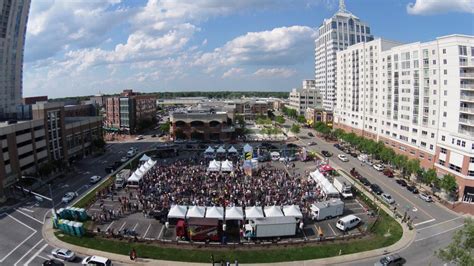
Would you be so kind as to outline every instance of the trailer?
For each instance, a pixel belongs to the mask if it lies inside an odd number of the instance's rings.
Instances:
[[[342,176],[336,176],[334,179],[333,184],[334,186],[339,192],[342,196],[344,199],[353,197],[352,190],[352,185]]]
[[[244,236],[248,238],[271,238],[288,236],[292,236],[296,235],[297,222],[295,217],[289,217],[283,216],[281,217],[270,217],[250,219],[248,224],[245,225],[245,231]]]
[[[222,225],[220,220],[215,218],[189,218],[187,221],[183,220],[178,220],[176,227],[176,236],[183,240],[198,241],[220,241],[222,236]]]
[[[311,216],[313,220],[318,220],[330,219],[334,217],[340,216],[343,214],[344,206],[344,202],[339,199],[333,199],[327,201],[315,203],[311,205]]]

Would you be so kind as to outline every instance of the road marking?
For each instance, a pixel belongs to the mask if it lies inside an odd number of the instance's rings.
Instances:
[[[13,249],[3,258],[0,261],[0,263],[3,263],[3,261],[19,248],[21,246],[33,236],[37,233],[37,231],[29,226],[25,224],[9,214],[6,215],[8,216],[16,221],[21,224],[30,229],[34,231],[34,232],[20,243]]]
[[[421,225],[435,221],[437,219],[431,219],[429,220],[428,220],[414,224],[415,227]]]
[[[106,227],[105,231],[108,231],[110,227],[114,224],[115,221],[113,221]]]
[[[337,236],[335,235],[337,235],[333,228],[332,227],[330,223],[328,223],[329,228],[330,228],[333,233],[333,235]]]
[[[142,238],[145,238],[151,226],[151,223],[150,223],[145,232]]]
[[[419,229],[417,230],[419,231],[423,230],[436,226],[450,222],[458,219],[462,219],[464,217],[458,217],[448,220],[432,225]]]
[[[456,229],[461,227],[465,225],[464,224],[460,224],[462,225],[459,225],[453,228],[449,229],[446,230],[435,234],[427,237],[415,240],[415,242],[421,241],[437,236],[441,234],[443,234]]]
[[[46,243],[25,263],[24,266],[28,266],[29,264],[30,263],[49,245]]]
[[[132,230],[133,230],[134,232],[137,227],[139,223],[137,222],[133,228]]]
[[[17,260],[14,265],[15,266],[24,258],[34,249],[42,242],[45,240],[42,239],[38,242],[24,254],[22,255],[24,256],[20,257],[21,258]]]
[[[20,209],[15,209],[16,211],[33,220],[41,224],[44,224],[43,221],[41,221],[34,217],[19,210]]]
[[[126,222],[124,222],[120,228],[119,231],[121,231],[124,227],[126,224]]]
[[[49,257],[45,257],[40,255],[36,256],[38,257],[45,260],[49,260],[50,258]]]
[[[29,209],[23,208],[18,208],[20,209],[27,212],[34,213],[34,211]]]
[[[157,237],[158,241],[159,240],[161,236],[164,229],[164,227],[163,225],[158,236]]]

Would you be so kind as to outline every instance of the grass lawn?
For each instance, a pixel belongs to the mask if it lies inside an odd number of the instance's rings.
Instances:
[[[342,240],[338,242],[328,242],[321,244],[309,244],[305,246],[300,245],[291,246],[257,247],[246,249],[242,248],[234,249],[229,248],[227,249],[218,248],[211,250],[208,248],[192,248],[188,245],[183,245],[183,248],[172,247],[164,247],[157,244],[131,243],[124,241],[113,240],[90,236],[80,238],[72,236],[55,233],[60,240],[76,245],[98,250],[120,254],[124,255],[128,255],[131,249],[135,248],[139,257],[166,260],[193,262],[209,262],[212,253],[216,262],[222,259],[233,261],[237,258],[240,263],[268,263],[273,262],[305,260],[337,256],[341,250],[341,254],[347,254],[360,252],[379,248],[391,245],[400,239],[402,235],[402,229],[399,224],[385,213],[381,210],[381,215],[379,219],[372,229],[373,235],[365,238],[353,240]],[[390,230],[390,236],[384,236],[388,230]]]

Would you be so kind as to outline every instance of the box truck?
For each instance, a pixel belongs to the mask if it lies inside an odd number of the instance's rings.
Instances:
[[[340,216],[343,214],[344,206],[344,202],[339,199],[334,199],[322,202],[318,202],[311,205],[311,216],[313,220],[318,220],[330,219],[334,217]]]
[[[244,236],[247,238],[268,238],[288,236],[292,236],[296,235],[297,222],[295,217],[288,217],[284,216],[282,217],[270,217],[250,219],[248,224],[245,225],[245,229]]]
[[[352,186],[347,179],[342,176],[336,176],[334,179],[333,184],[334,186],[339,192],[342,196],[344,198],[349,198],[353,197],[352,190]]]

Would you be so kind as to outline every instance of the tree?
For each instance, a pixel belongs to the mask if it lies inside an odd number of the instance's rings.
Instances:
[[[298,134],[300,131],[300,126],[297,124],[293,124],[290,129],[291,132],[295,134]]]
[[[458,231],[454,234],[452,242],[445,248],[439,250],[435,252],[436,256],[446,263],[451,263],[462,266],[467,266],[474,265],[474,258],[473,254],[474,242],[474,222],[471,217],[464,220],[464,227]]]
[[[444,189],[446,192],[450,193],[454,192],[457,188],[457,184],[456,180],[454,176],[449,174],[445,174],[441,180],[440,185],[440,187]]]
[[[425,172],[422,178],[422,182],[428,185],[433,184],[437,178],[437,174],[435,169],[432,168]]]
[[[241,127],[244,127],[245,125],[245,120],[243,116],[241,115],[236,115],[235,118],[236,123]]]
[[[170,122],[165,122],[167,123],[164,123],[160,125],[160,129],[162,132],[169,133],[171,125],[170,126]]]
[[[303,115],[299,115],[297,118],[297,122],[302,123],[306,123],[306,119]]]
[[[284,124],[285,122],[285,120],[283,116],[276,116],[275,118],[275,122],[279,124]]]
[[[414,174],[418,173],[420,169],[420,161],[416,159],[410,159],[407,163],[407,174],[411,175]]]

